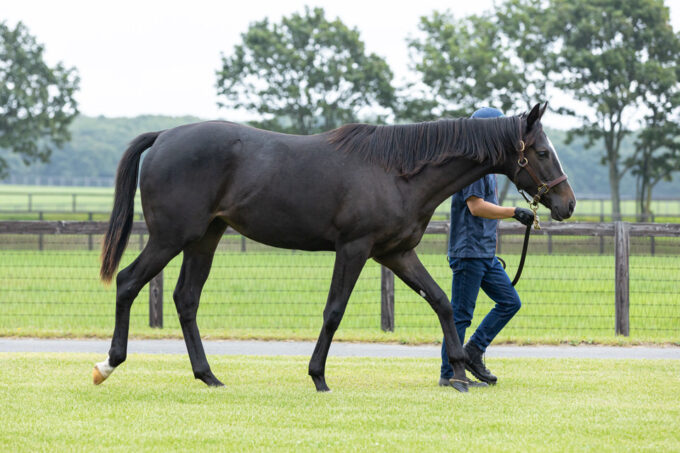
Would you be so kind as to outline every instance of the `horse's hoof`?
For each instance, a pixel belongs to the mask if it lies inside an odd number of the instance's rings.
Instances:
[[[462,393],[467,393],[468,391],[468,386],[466,382],[461,381],[453,379],[451,381],[451,386],[458,391]]]
[[[204,373],[195,374],[195,378],[200,380],[210,387],[224,387],[224,384],[218,379],[210,372]]]
[[[315,385],[317,392],[330,392],[330,388],[327,385],[323,376],[311,376],[312,379]]]
[[[213,376],[213,378],[208,380],[203,381],[210,387],[224,387],[225,385],[218,379]]]
[[[92,372],[93,383],[94,385],[98,385],[102,383],[106,378],[99,370],[95,365]]]

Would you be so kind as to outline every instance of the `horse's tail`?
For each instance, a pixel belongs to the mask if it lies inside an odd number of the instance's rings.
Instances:
[[[152,132],[139,135],[133,140],[121,158],[117,169],[115,187],[114,203],[109,222],[108,229],[102,247],[100,276],[104,282],[109,283],[118,266],[123,253],[126,247],[132,229],[134,209],[134,200],[137,184],[141,154],[155,142],[160,132]]]

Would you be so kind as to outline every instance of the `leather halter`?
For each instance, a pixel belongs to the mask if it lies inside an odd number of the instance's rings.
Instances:
[[[520,139],[519,144],[518,153],[519,157],[517,162],[519,166],[516,171],[514,177],[515,184],[517,185],[517,178],[519,173],[523,168],[527,171],[537,186],[537,194],[535,195],[530,203],[537,205],[543,195],[545,195],[551,188],[568,179],[567,175],[564,173],[558,177],[546,183],[539,178],[534,170],[530,165],[524,153],[525,149],[525,142]],[[525,198],[529,202],[526,196],[520,191]]]

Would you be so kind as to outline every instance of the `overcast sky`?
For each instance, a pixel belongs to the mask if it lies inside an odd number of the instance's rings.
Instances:
[[[216,107],[215,72],[220,64],[220,52],[230,53],[250,23],[266,16],[275,21],[295,11],[302,11],[305,5],[324,7],[328,18],[339,17],[346,25],[358,27],[368,50],[386,58],[395,74],[395,83],[399,84],[407,74],[408,58],[405,38],[416,32],[419,17],[437,10],[450,9],[457,17],[480,12],[493,7],[493,0],[446,1],[442,0],[391,1],[347,0],[340,1],[256,0],[235,2],[198,0],[188,1],[171,1],[121,0],[110,2],[64,0],[58,1],[2,0],[0,18],[12,25],[21,20],[46,48],[48,62],[62,61],[66,66],[76,66],[82,80],[77,98],[81,112],[86,115],[131,116],[143,114],[192,115],[207,119],[219,118],[242,121],[249,117],[242,113],[220,110]],[[680,29],[680,0],[666,0],[671,9],[671,20],[675,29]]]

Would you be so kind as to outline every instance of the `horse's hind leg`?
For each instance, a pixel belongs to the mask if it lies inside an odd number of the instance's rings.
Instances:
[[[195,378],[201,380],[209,386],[220,386],[224,385],[212,373],[205,354],[197,325],[196,318],[201,292],[209,274],[215,250],[226,228],[226,222],[216,218],[210,225],[206,233],[202,238],[187,245],[184,249],[184,256],[179,278],[173,296],[180,321],[190,360]]]
[[[443,332],[449,359],[454,371],[454,378],[453,387],[461,392],[468,392],[464,364],[465,354],[454,326],[453,310],[446,295],[434,280],[422,264],[413,249],[408,251],[395,253],[391,255],[376,257],[377,261],[390,269],[411,288],[425,298],[438,316]]]
[[[128,266],[118,273],[116,280],[117,287],[116,300],[115,326],[108,358],[104,361],[96,364],[93,373],[93,380],[95,384],[100,384],[111,374],[116,367],[126,360],[129,326],[130,311],[132,304],[139,292],[152,278],[158,274],[179,251],[179,247],[175,248],[167,245],[163,245],[151,235],[148,242],[138,257]]]
[[[364,242],[355,241],[344,245],[338,248],[336,256],[331,284],[325,309],[323,315],[323,325],[309,364],[309,373],[318,391],[330,391],[325,381],[325,365],[332,338],[340,323],[344,314],[349,297],[368,257],[369,249]]]

